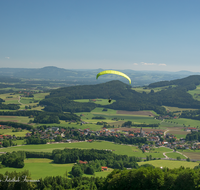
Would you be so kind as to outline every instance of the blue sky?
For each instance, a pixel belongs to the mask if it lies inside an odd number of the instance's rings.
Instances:
[[[98,69],[96,68],[111,69],[153,70],[168,71],[177,71],[184,70],[200,72],[200,0],[194,0],[191,1],[181,0],[95,0],[1,0],[0,5],[0,67],[23,68],[41,68],[45,66],[55,66],[67,69]]]

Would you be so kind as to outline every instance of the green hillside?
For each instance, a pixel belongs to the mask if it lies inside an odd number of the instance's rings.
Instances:
[[[130,86],[122,82],[117,80],[95,85],[85,85],[66,87],[52,90],[49,96],[46,96],[44,100],[40,101],[40,105],[45,105],[44,111],[56,112],[54,111],[63,112],[61,111],[70,112],[89,112],[96,107],[103,107],[118,110],[134,111],[145,110],[153,110],[159,114],[166,114],[166,109],[162,106],[167,106],[183,108],[187,108],[200,109],[200,102],[194,99],[192,95],[188,93],[188,90],[194,90],[196,86],[200,84],[200,76],[194,75],[181,79],[170,81],[164,81],[153,83],[148,86],[150,88],[159,88],[159,90],[152,90],[148,93],[144,92],[137,92]],[[91,101],[86,102],[80,100],[85,99],[89,100],[98,98],[98,100],[112,98],[114,101],[110,104],[103,103],[103,104],[99,101],[95,101],[95,103]]]

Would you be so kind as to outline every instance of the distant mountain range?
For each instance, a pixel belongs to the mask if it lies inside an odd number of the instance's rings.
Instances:
[[[105,75],[96,80],[96,74],[104,70],[100,68],[98,69],[76,69],[70,70],[56,67],[52,66],[47,66],[47,67],[35,69],[23,68],[0,68],[0,77],[3,76],[19,78],[32,79],[56,80],[76,81],[77,83],[84,84],[96,84],[109,81],[112,80],[120,80],[123,82],[127,82],[126,79],[122,78],[122,77],[114,75]],[[123,72],[129,76],[131,78],[132,82],[132,86],[144,86],[149,84],[152,83],[160,81],[169,81],[171,80],[183,78],[192,75],[200,75],[200,73],[198,72],[182,71],[176,72],[154,71],[145,71],[125,70],[118,70],[122,72]]]

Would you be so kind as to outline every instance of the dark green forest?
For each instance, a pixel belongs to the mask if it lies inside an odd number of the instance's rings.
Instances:
[[[5,190],[11,189],[30,190],[62,190],[66,189],[81,190],[141,190],[139,189],[146,190],[200,190],[200,180],[199,182],[200,175],[200,171],[199,167],[192,169],[181,167],[177,169],[160,168],[146,167],[141,167],[137,169],[125,170],[115,170],[111,173],[105,178],[93,177],[75,177],[70,179],[66,177],[58,176],[55,177],[51,176],[45,177],[44,179],[40,178],[41,179],[31,181],[31,175],[28,170],[21,172],[6,172],[4,175],[0,173],[0,178],[1,182],[0,185],[0,189]],[[11,180],[14,178],[19,181],[9,182],[5,183],[6,179]]]
[[[70,113],[51,112],[45,112],[34,110],[26,111],[0,111],[0,115],[20,116],[29,116],[29,118],[33,118],[33,123],[40,123],[44,124],[51,123],[60,123],[59,119],[60,120],[67,120],[71,121],[72,120],[76,121],[80,121],[80,117],[74,114]]]
[[[195,131],[196,132],[192,132],[186,135],[186,141],[195,141],[196,140],[200,142],[200,130],[199,132]]]

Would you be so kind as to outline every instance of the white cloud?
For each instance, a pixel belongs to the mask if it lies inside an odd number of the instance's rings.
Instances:
[[[158,65],[160,66],[166,66],[166,64],[162,63],[160,64]]]
[[[144,65],[156,65],[156,63],[149,63],[141,62],[143,66]]]
[[[133,65],[138,65],[138,63],[134,63]]]
[[[10,59],[10,57],[5,57],[6,59]]]

